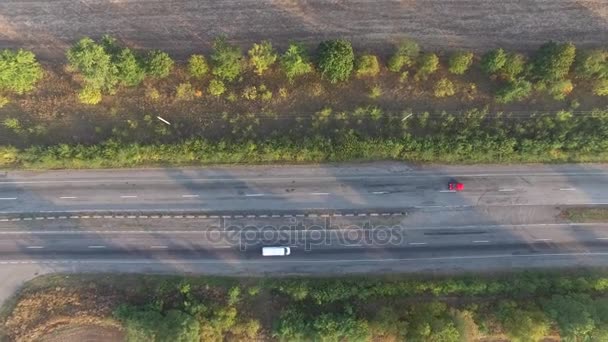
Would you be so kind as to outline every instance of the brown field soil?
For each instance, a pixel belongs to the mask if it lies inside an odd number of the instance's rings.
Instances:
[[[85,1],[59,0],[0,1],[0,47],[21,47],[34,50],[46,59],[63,59],[66,47],[84,35],[96,37],[109,33],[137,47],[163,49],[178,57],[184,57],[196,51],[209,50],[211,40],[221,34],[229,36],[232,41],[245,47],[261,39],[270,39],[278,46],[284,47],[290,39],[317,44],[320,39],[342,37],[353,40],[355,46],[362,49],[384,47],[406,35],[417,40],[425,47],[432,49],[447,49],[464,48],[478,50],[500,47],[530,50],[550,39],[573,42],[580,46],[590,46],[608,43],[608,7],[605,0],[319,0],[152,0],[107,0]]]
[[[89,342],[117,342],[124,341],[125,337],[122,331],[118,328],[87,324],[71,324],[54,330],[38,338],[40,342],[80,342],[84,341]]]

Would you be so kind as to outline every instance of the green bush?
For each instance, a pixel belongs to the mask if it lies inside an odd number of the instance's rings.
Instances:
[[[162,341],[197,342],[201,340],[200,332],[201,328],[198,320],[186,313],[178,310],[170,310],[163,314],[157,311],[125,305],[120,305],[114,313],[114,317],[124,324],[126,336],[128,341],[136,341],[147,342]]]
[[[595,81],[594,85],[593,86],[593,93],[598,96],[608,96],[608,78],[606,79],[602,79]]]
[[[506,58],[505,62],[500,70],[500,74],[506,79],[510,81],[515,81],[519,75],[520,75],[524,72],[526,64],[526,58],[522,54],[514,53],[509,53]]]
[[[212,96],[218,97],[225,93],[226,89],[225,85],[224,85],[223,81],[222,81],[218,79],[212,79],[209,84],[208,91]]]
[[[10,103],[10,99],[8,97],[4,96],[1,96],[0,94],[0,108],[2,108],[9,103]]]
[[[508,103],[515,101],[520,101],[525,99],[531,95],[532,91],[532,84],[525,80],[515,80],[517,81],[507,83],[507,85],[500,89],[498,91],[496,95],[496,101],[503,104]]]
[[[579,341],[583,341],[590,340],[591,334],[595,330],[598,323],[596,307],[590,297],[586,295],[573,295],[569,296],[555,295],[545,304],[545,309],[549,317],[554,320],[559,328],[561,337],[566,340]]]
[[[481,66],[482,70],[488,74],[494,74],[501,70],[505,64],[507,60],[507,55],[502,48],[498,48],[487,53],[482,57],[481,62]]]
[[[96,43],[90,38],[84,37],[72,46],[67,52],[67,57],[70,68],[80,73],[91,90],[93,88],[98,90],[105,89],[109,90],[114,88],[118,80],[116,76],[117,71],[116,66],[112,63],[110,54],[106,52],[103,46]]]
[[[206,60],[204,56],[195,54],[196,55],[191,55],[188,61],[188,70],[191,76],[197,79],[201,79],[209,72],[209,67]]]
[[[455,93],[455,87],[453,83],[448,79],[446,78],[442,78],[435,84],[434,89],[434,96],[439,98],[453,96]]]
[[[298,44],[291,43],[285,53],[281,57],[280,62],[281,66],[287,77],[291,83],[296,77],[304,75],[312,71],[312,65],[309,60],[308,56],[304,47]]]
[[[396,50],[389,60],[387,66],[390,71],[395,72],[400,72],[403,68],[412,66],[419,55],[420,51],[419,45],[415,41],[411,40],[405,40],[398,45]]]
[[[356,75],[359,77],[374,77],[378,75],[380,71],[380,67],[378,59],[375,55],[363,55],[358,58],[357,62],[356,71]]]
[[[150,52],[148,56],[146,61],[148,74],[154,77],[159,78],[164,78],[168,76],[171,72],[174,66],[174,62],[167,53],[159,50],[155,50]]]
[[[532,74],[536,79],[549,82],[561,80],[567,76],[575,59],[576,53],[576,49],[574,45],[570,43],[558,44],[554,42],[548,42],[550,43],[543,44],[536,53],[532,62]]]
[[[418,69],[415,76],[416,80],[425,80],[429,76],[437,71],[439,67],[439,59],[436,54],[432,53],[427,53],[422,55],[420,61]]]
[[[129,49],[126,48],[121,50],[119,54],[115,57],[116,75],[118,82],[125,86],[131,87],[139,85],[144,79],[146,75],[146,71],[140,59]]]
[[[594,50],[586,51],[578,55],[575,62],[575,72],[579,77],[590,80],[608,78],[608,51],[596,49]]]
[[[380,85],[376,84],[377,85],[372,86],[369,92],[369,98],[374,99],[375,99],[379,98],[382,94],[382,89]]]
[[[457,52],[451,55],[448,63],[449,67],[448,71],[454,74],[461,75],[465,73],[470,67],[473,61],[474,55],[472,52],[468,52],[460,51],[462,52]]]
[[[99,103],[102,99],[102,94],[101,89],[95,87],[91,85],[85,85],[81,90],[78,95],[78,98],[81,103],[85,104],[94,105]]]
[[[193,100],[195,96],[195,90],[191,83],[187,82],[183,83],[181,83],[177,86],[176,91],[176,98],[179,100]]]
[[[261,75],[273,65],[276,61],[278,57],[272,46],[272,44],[268,41],[263,41],[258,44],[254,44],[248,52],[249,58],[250,63],[254,70],[257,75]]]
[[[11,50],[2,50],[0,53],[0,90],[6,90],[21,94],[28,92],[34,89],[35,85],[43,76],[43,72],[42,68],[36,59],[34,53],[20,49],[16,52]]]
[[[228,43],[224,37],[219,37],[214,41],[213,48],[214,50],[211,56],[211,59],[213,67],[212,74],[223,80],[230,81],[234,80],[242,73],[242,54],[239,48]]]
[[[342,39],[332,40],[322,42],[319,46],[319,55],[318,66],[323,77],[328,79],[330,82],[335,83],[342,81],[346,81],[350,76],[353,70],[354,64],[354,53],[350,42]]]
[[[574,86],[570,80],[561,80],[552,83],[549,85],[547,90],[552,97],[557,100],[564,100],[573,90]]]

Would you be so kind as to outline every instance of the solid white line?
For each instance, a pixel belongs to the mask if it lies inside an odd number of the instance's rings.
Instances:
[[[41,246],[28,246],[25,248],[30,249],[42,249],[45,247]]]
[[[256,193],[254,194],[245,194],[246,197],[260,197],[265,195],[262,193]]]
[[[383,191],[375,191],[371,193],[375,194],[386,194],[389,192]]]
[[[122,198],[137,198],[137,195],[122,195],[124,196],[119,196]]]
[[[166,249],[169,247],[164,245],[163,245],[160,245],[156,246],[152,246],[149,248],[156,249]]]
[[[427,243],[421,242],[412,242],[414,243],[409,243],[409,245],[427,245]]]
[[[60,197],[60,199],[77,199],[77,197],[73,196],[64,196]]]
[[[509,192],[514,191],[514,189],[510,189],[510,188],[508,189],[499,189],[499,192]]]
[[[473,243],[489,243],[489,241],[485,240],[475,240],[477,241],[473,241]]]
[[[561,188],[558,190],[563,191],[574,191],[577,189],[573,188]]]
[[[314,193],[310,193],[310,195],[317,195],[321,196],[330,195],[330,193],[322,192],[312,192]]]
[[[183,198],[192,198],[199,197],[199,195],[182,195]]]
[[[12,197],[10,198],[8,197],[4,198],[0,198],[0,200],[15,200],[18,198]]]
[[[88,248],[93,249],[101,249],[106,248],[106,246],[100,245],[90,245],[92,246],[88,246]]]

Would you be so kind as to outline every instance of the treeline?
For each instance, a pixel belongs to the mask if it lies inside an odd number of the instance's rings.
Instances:
[[[608,337],[608,299],[605,295],[608,285],[608,278],[604,275],[581,273],[571,275],[532,272],[492,278],[468,277],[421,280],[390,278],[374,278],[318,279],[302,278],[249,281],[244,285],[234,278],[217,282],[207,282],[203,280],[162,282],[162,291],[156,288],[144,289],[153,294],[145,306],[124,304],[115,309],[114,317],[123,323],[130,341],[204,341],[272,339],[280,341],[432,341],[453,342],[505,337],[512,341],[540,341],[549,336],[575,341],[605,341]]]
[[[361,114],[344,116],[330,111],[320,115],[311,131],[288,128],[283,132],[261,136],[243,136],[232,139],[223,138],[213,141],[202,138],[190,139],[180,143],[137,144],[112,140],[92,146],[70,145],[37,146],[21,149],[8,146],[0,147],[0,167],[59,168],[129,167],[140,165],[183,165],[229,163],[306,162],[391,159],[400,160],[442,162],[565,162],[604,161],[608,159],[608,111],[602,110],[579,114],[563,111],[553,114],[534,114],[523,117],[517,113],[492,115],[483,110],[472,110],[465,113],[432,115],[428,113],[386,114],[379,110],[372,109]],[[358,129],[343,126],[345,120],[362,120],[367,123]]]
[[[194,79],[209,78],[206,91],[210,96],[217,97],[224,95],[231,84],[240,82],[248,71],[260,77],[274,68],[280,71],[289,82],[316,70],[322,77],[332,83],[344,82],[353,77],[372,78],[378,75],[383,68],[398,74],[401,81],[424,81],[439,70],[442,61],[435,52],[422,52],[417,43],[407,39],[396,46],[393,54],[385,63],[375,54],[356,55],[349,41],[342,39],[323,41],[311,55],[301,44],[293,43],[280,54],[268,40],[253,45],[244,55],[240,48],[227,42],[223,36],[214,41],[212,53],[207,57],[201,54],[191,55],[186,66],[190,77]],[[447,70],[454,75],[464,75],[474,63],[500,84],[496,94],[496,102],[503,103],[522,100],[530,96],[534,91],[545,92],[557,99],[564,99],[574,88],[572,77],[591,84],[593,93],[599,96],[608,96],[608,51],[601,49],[578,51],[573,44],[550,42],[542,45],[534,54],[528,55],[497,49],[477,57],[471,51],[459,51],[449,54],[445,59]],[[97,42],[86,37],[77,42],[66,52],[68,68],[82,85],[78,98],[82,103],[95,104],[100,102],[104,93],[112,94],[120,87],[136,87],[146,78],[163,79],[171,73],[175,63],[168,54],[156,50],[145,53],[122,46],[112,37],[106,36]],[[42,69],[31,52],[4,50],[0,55],[0,90],[22,94],[33,89],[42,76]],[[435,97],[451,96],[455,94],[455,85],[448,77],[441,77],[433,86]],[[188,82],[180,84],[182,97],[187,98],[195,97],[196,92]]]

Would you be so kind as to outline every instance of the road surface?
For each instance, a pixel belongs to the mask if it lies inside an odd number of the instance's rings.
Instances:
[[[406,36],[417,40],[426,48],[440,50],[462,48],[481,50],[498,47],[530,50],[549,40],[571,41],[580,46],[595,46],[608,44],[608,8],[604,0],[353,0],[349,1],[327,0],[137,0],[30,0],[26,1],[6,0],[0,2],[0,47],[23,48],[32,49],[44,58],[63,60],[68,46],[83,36],[99,37],[110,33],[135,48],[161,48],[178,57],[184,57],[194,52],[208,52],[213,38],[223,34],[244,48],[262,39],[270,39],[277,47],[283,47],[290,41],[295,40],[315,44],[324,39],[342,37],[351,39],[358,49],[381,48],[385,50],[398,40]]]
[[[0,291],[2,299],[24,280],[41,273],[106,271],[179,273],[190,272],[242,275],[335,273],[492,271],[517,268],[546,267],[581,267],[608,264],[608,224],[573,224],[558,218],[560,206],[608,205],[608,165],[516,166],[444,166],[420,167],[394,163],[357,165],[217,167],[207,168],[67,171],[6,171],[0,175],[0,273],[5,276],[5,288]],[[293,253],[289,257],[263,258],[260,252],[262,246],[291,246]],[[446,186],[451,179],[465,183],[465,192],[449,192]]]

